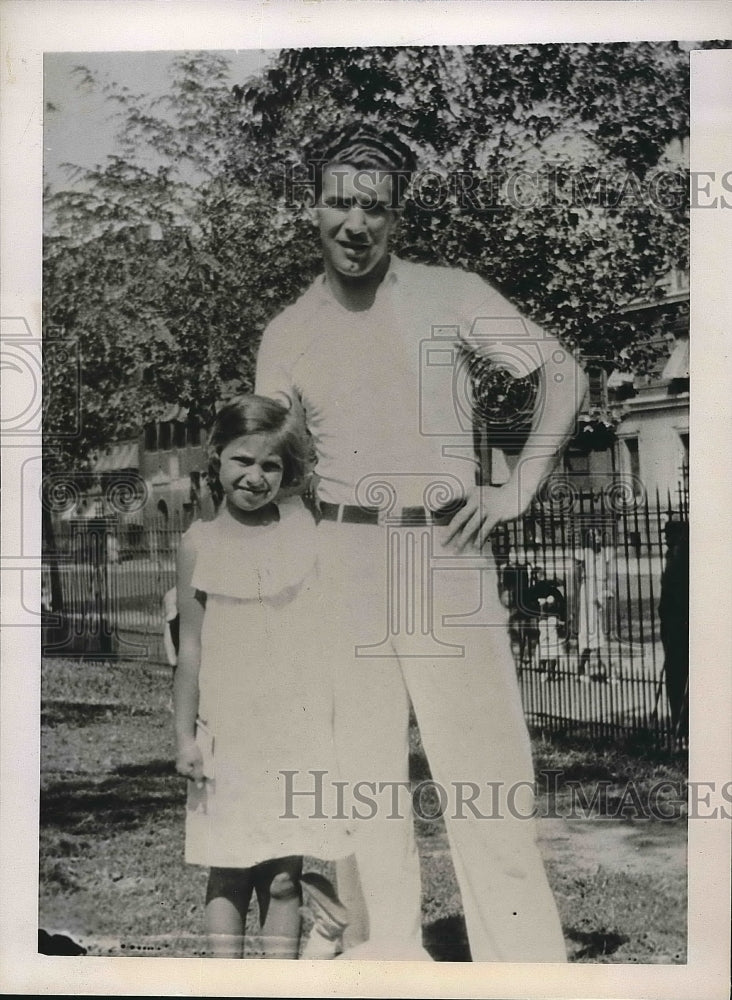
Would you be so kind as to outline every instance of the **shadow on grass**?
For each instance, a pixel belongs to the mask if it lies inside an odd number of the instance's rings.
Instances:
[[[472,962],[465,923],[462,915],[453,915],[441,918],[426,926],[423,932],[424,947],[435,961],[450,962]]]
[[[115,702],[89,703],[59,700],[45,702],[41,714],[41,725],[49,727],[64,724],[79,727],[92,724],[100,719],[113,716],[115,711],[119,711],[122,706]]]
[[[575,772],[572,777],[592,777],[605,776],[596,772],[603,770],[603,766],[595,764],[596,771],[591,762],[599,755],[606,755],[617,761],[638,762],[669,767],[685,773],[688,762],[688,750],[663,745],[658,742],[653,733],[644,731],[622,735],[595,735],[571,728],[550,733],[545,732],[533,725],[530,729],[535,753],[536,770],[545,765],[545,757],[551,760],[557,756],[565,757],[570,765],[574,764]]]
[[[156,715],[154,711],[129,706],[119,702],[83,702],[64,700],[45,701],[41,713],[41,725],[50,728],[63,724],[78,728],[91,725],[96,722],[131,716],[147,716]]]
[[[424,928],[424,946],[435,961],[452,962],[472,962],[465,923],[462,915],[454,915],[437,920]],[[570,956],[570,961],[608,956],[616,952],[620,946],[628,942],[630,938],[626,935],[605,931],[586,932],[571,928],[564,931],[566,937],[582,946]]]
[[[66,935],[60,934],[50,934],[43,929],[39,929],[38,934],[38,953],[49,956],[78,956],[87,954],[87,949],[82,946]]]
[[[55,827],[70,833],[99,834],[106,836],[126,830],[134,829],[166,809],[182,809],[185,798],[184,781],[176,777],[172,762],[160,760],[141,765],[122,765],[113,775],[97,781],[90,779],[54,782],[41,792],[40,823],[42,827]]]
[[[586,958],[590,959],[610,955],[616,952],[620,946],[628,942],[630,938],[626,935],[602,930],[586,932],[573,928],[569,928],[564,931],[566,937],[582,946],[571,956],[573,961]]]
[[[163,760],[155,760],[139,764],[127,764],[116,767],[113,772],[116,776],[129,777],[143,776],[154,777],[176,777],[175,765],[172,760]],[[181,778],[181,785],[184,780]]]

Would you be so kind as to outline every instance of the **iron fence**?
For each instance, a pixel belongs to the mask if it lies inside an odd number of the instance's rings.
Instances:
[[[175,585],[177,548],[189,520],[174,515],[144,522],[101,517],[68,520],[54,524],[53,539],[45,539],[42,566],[42,607],[44,622],[43,653],[54,656],[100,655],[121,658],[144,658],[154,662],[167,662],[163,639],[162,597]]]
[[[583,730],[602,736],[649,732],[665,745],[685,745],[688,732],[688,510],[688,493],[682,485],[672,495],[650,498],[610,489],[582,492],[571,491],[534,504],[525,517],[502,527],[493,537],[502,599],[510,611],[510,629],[525,711],[530,723],[549,732]]]
[[[616,488],[593,491],[563,490],[561,480],[520,519],[502,526],[491,536],[502,601],[509,610],[511,639],[528,723],[548,732],[583,730],[603,737],[645,732],[666,745],[684,745],[687,732],[688,676],[688,494],[683,484],[673,495],[649,498]],[[82,654],[167,661],[163,638],[163,596],[175,585],[175,553],[186,522],[175,517],[149,522],[103,518],[82,519],[56,523],[52,538],[45,539],[42,578],[45,654],[71,656]]]

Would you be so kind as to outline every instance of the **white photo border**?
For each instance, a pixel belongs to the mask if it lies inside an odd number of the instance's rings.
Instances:
[[[24,323],[29,339],[41,337],[41,206],[43,127],[42,62],[43,52],[210,49],[265,49],[308,45],[445,44],[662,39],[690,40],[732,37],[732,15],[726,2],[535,0],[451,0],[450,4],[421,0],[269,0],[5,0],[0,9],[2,38],[2,290],[1,317]],[[684,966],[572,965],[562,966],[317,962],[233,963],[207,959],[53,958],[36,954],[37,910],[40,642],[35,628],[3,629],[0,716],[1,855],[0,982],[4,993],[69,995],[529,997],[720,998],[728,996],[730,827],[722,820],[695,820],[689,824],[689,960]],[[722,784],[729,779],[732,742],[728,716],[732,700],[730,615],[717,596],[732,594],[729,502],[732,498],[729,402],[732,369],[726,324],[732,314],[732,296],[725,266],[732,258],[732,211],[710,210],[692,212],[692,309],[694,385],[692,408],[692,657],[696,676],[691,693],[690,778]],[[732,51],[692,52],[692,169],[720,174],[732,169]],[[22,568],[38,561],[41,517],[32,518],[33,498],[12,487],[38,442],[31,437],[3,439],[2,601],[4,617],[18,604]]]

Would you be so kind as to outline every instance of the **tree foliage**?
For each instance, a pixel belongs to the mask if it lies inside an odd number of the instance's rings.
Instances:
[[[81,461],[94,447],[127,436],[171,402],[186,404],[205,418],[218,398],[251,385],[255,351],[265,323],[302,290],[319,268],[318,250],[291,183],[302,178],[317,135],[337,131],[354,119],[394,123],[419,153],[421,172],[406,206],[395,249],[407,258],[473,269],[495,283],[526,312],[583,354],[608,364],[636,364],[644,355],[639,327],[620,311],[628,301],[649,294],[669,266],[686,266],[688,229],[682,159],[674,160],[668,149],[688,132],[688,54],[672,43],[450,47],[284,49],[259,76],[230,89],[226,60],[214,53],[188,53],[175,60],[169,93],[155,100],[109,85],[105,92],[120,114],[120,152],[95,169],[77,173],[74,187],[48,195],[44,287],[45,333],[57,332],[78,342],[82,363],[83,433],[56,453],[56,461]],[[63,422],[63,370],[50,379],[57,422]],[[666,170],[666,200],[647,196],[654,177]]]
[[[171,403],[180,403],[207,420],[217,401],[231,392],[251,388],[254,357],[259,336],[268,319],[299,290],[302,273],[295,236],[301,228],[252,186],[235,179],[230,157],[236,146],[239,109],[228,84],[224,59],[205,52],[176,59],[170,91],[164,98],[153,101],[112,86],[108,98],[120,107],[121,151],[96,169],[78,173],[76,186],[48,195],[44,269],[44,325],[46,336],[71,338],[77,343],[82,363],[81,393],[83,424],[81,435],[51,448],[49,462],[83,464],[93,448],[137,434],[142,424],[161,415]],[[48,374],[47,431],[63,425],[70,371]]]
[[[673,42],[599,45],[543,45],[295,50],[282,52],[276,65],[242,93],[250,112],[243,124],[247,171],[277,178],[290,163],[303,161],[302,135],[313,135],[313,123],[325,123],[336,133],[353,119],[394,122],[419,150],[423,177],[408,203],[398,249],[413,258],[475,270],[499,286],[530,315],[587,355],[617,361],[621,349],[631,347],[639,330],[631,323],[617,324],[617,309],[635,297],[651,294],[655,282],[673,266],[687,266],[688,223],[683,165],[665,154],[670,143],[688,133],[688,55]]]

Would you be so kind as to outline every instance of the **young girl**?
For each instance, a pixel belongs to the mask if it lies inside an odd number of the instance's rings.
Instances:
[[[315,523],[298,496],[281,497],[281,489],[296,486],[305,476],[307,448],[302,430],[289,410],[270,399],[250,395],[224,406],[217,415],[208,441],[211,471],[221,489],[223,500],[214,521],[194,523],[182,538],[178,562],[177,599],[180,616],[180,640],[174,684],[177,771],[189,779],[186,819],[186,862],[210,867],[206,904],[206,928],[214,956],[243,957],[246,915],[254,892],[258,899],[263,956],[296,959],[299,946],[302,854],[325,859],[343,857],[352,852],[348,831],[332,817],[335,807],[315,802],[313,771],[325,771],[325,789],[335,778],[330,681],[318,664],[317,629],[325,616],[316,592]],[[342,910],[317,884],[310,889],[326,907],[327,936],[335,936]],[[310,790],[310,797],[296,796],[299,790]]]
[[[542,682],[548,682],[556,680],[561,647],[561,642],[559,634],[559,619],[554,615],[543,612],[538,622],[539,636],[538,644],[539,648],[539,668],[542,673]]]

